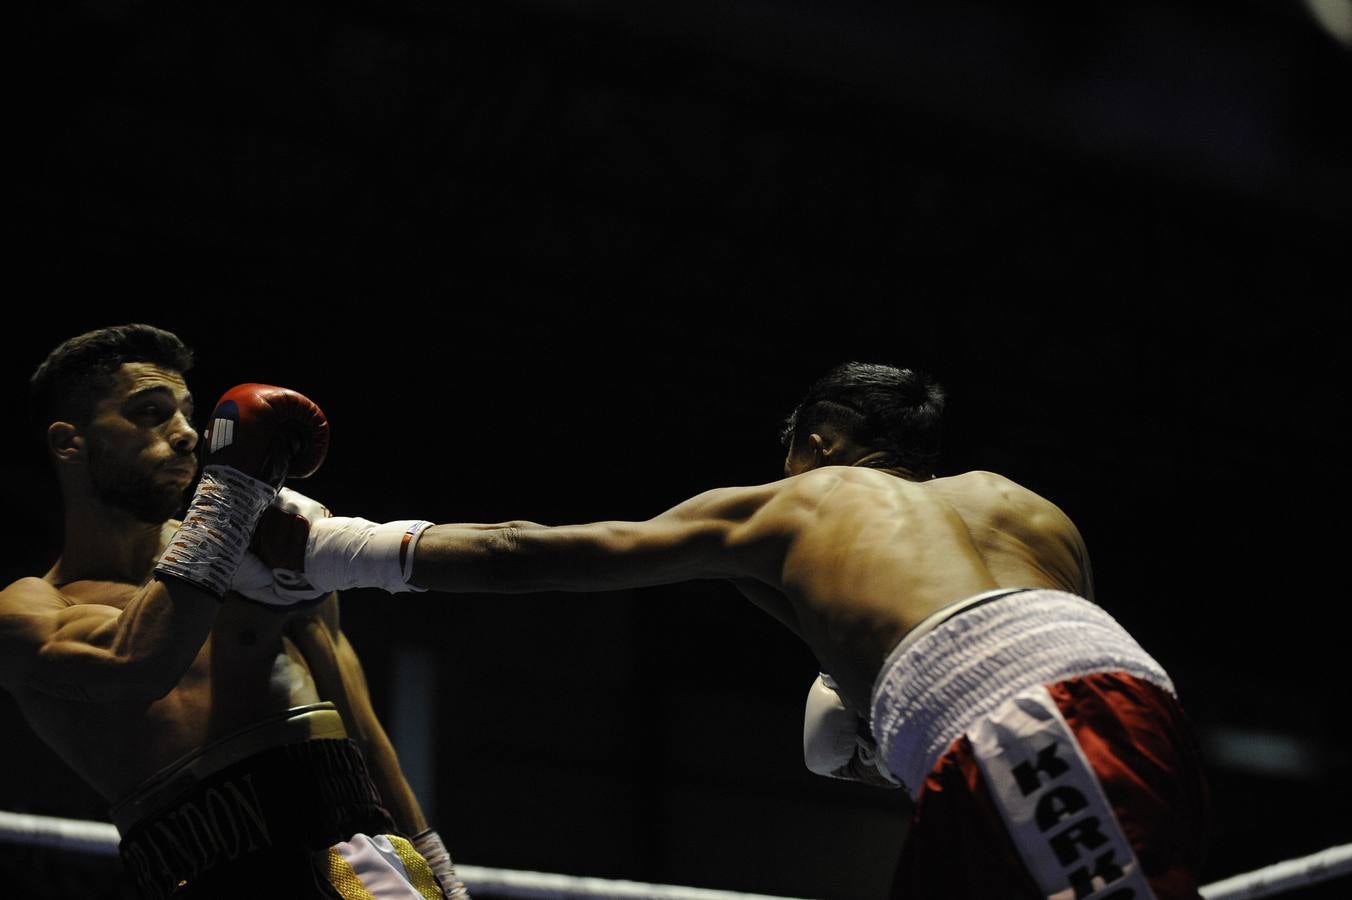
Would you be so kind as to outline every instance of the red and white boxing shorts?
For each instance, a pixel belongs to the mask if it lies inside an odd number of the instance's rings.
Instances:
[[[1207,820],[1207,794],[1196,746],[1167,674],[1111,617],[1088,601],[1068,593],[1039,589],[990,592],[944,609],[912,631],[890,655],[874,685],[871,723],[881,761],[907,788],[917,805],[892,891],[897,898],[1053,898],[1057,900],[1195,900]]]

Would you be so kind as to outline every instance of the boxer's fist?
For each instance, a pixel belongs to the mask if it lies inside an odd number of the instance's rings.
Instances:
[[[328,595],[329,591],[312,587],[301,573],[311,523],[332,514],[322,503],[284,486],[262,515],[254,532],[249,552],[244,556],[231,584],[231,589],[247,598],[266,605],[291,607],[320,601]]]
[[[301,478],[313,473],[323,461],[328,445],[328,422],[319,407],[297,392],[267,385],[245,384],[231,389],[217,402],[204,439],[202,476],[181,524],[155,566],[157,575],[179,579],[221,597],[231,588],[261,515],[272,504],[289,472]]]
[[[203,441],[205,466],[227,466],[278,488],[288,476],[302,478],[312,475],[323,461],[328,449],[329,427],[325,415],[315,403],[298,392],[274,386],[250,383],[236,386],[222,396],[213,411]]]
[[[819,676],[810,688],[805,707],[804,726],[804,757],[807,768],[816,774],[884,787],[898,787],[898,783],[879,762],[875,745],[861,717],[846,706],[826,676]]]
[[[330,517],[332,513],[323,504],[293,490],[284,487],[270,506],[263,512],[253,536],[250,550],[278,572],[282,583],[289,583],[292,575],[304,571],[306,550],[312,524],[317,520]]]
[[[267,606],[289,608],[306,606],[320,602],[328,596],[329,592],[313,588],[301,579],[297,581],[277,578],[276,573],[253,553],[249,552],[243,556],[231,579],[229,590],[248,599]]]

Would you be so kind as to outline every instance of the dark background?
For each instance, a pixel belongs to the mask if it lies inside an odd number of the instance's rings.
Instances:
[[[331,456],[306,489],[342,515],[465,521],[645,518],[706,487],[771,480],[779,471],[778,423],[813,377],[851,357],[929,368],[951,391],[945,471],[994,468],[1051,497],[1079,523],[1094,558],[1099,598],[1171,672],[1208,750],[1217,812],[1208,880],[1351,839],[1345,652],[1348,267],[1352,172],[1346,102],[1352,58],[1296,4],[1251,0],[1132,4],[765,2],[243,3],[94,0],[25,11],[10,140],[17,151],[5,397],[21,410],[26,376],[59,340],[98,325],[147,320],[180,333],[200,354],[191,382],[200,406],[240,380],[288,384],[318,400],[334,424]],[[816,665],[805,648],[720,583],[601,596],[347,596],[343,614],[381,710],[392,717],[400,659],[433,659],[436,689],[406,701],[436,726],[434,783],[424,798],[457,858],[469,863],[830,898],[878,897],[890,877],[905,820],[894,795],[815,778],[801,767],[801,704]],[[15,419],[3,445],[4,578],[43,572],[60,549],[59,497],[36,442]],[[100,819],[103,805],[41,747],[5,697],[0,703],[8,775],[0,776],[0,808]],[[37,852],[4,848],[0,858],[22,897],[73,890],[82,872]]]

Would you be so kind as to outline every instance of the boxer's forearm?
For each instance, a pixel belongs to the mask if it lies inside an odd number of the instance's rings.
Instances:
[[[515,593],[558,591],[604,591],[648,586],[698,578],[736,577],[731,558],[719,552],[724,546],[725,529],[718,522],[695,523],[656,519],[643,522],[608,522],[552,527],[515,523],[496,526],[472,525],[444,525],[428,528],[418,541],[409,583],[432,591]]]

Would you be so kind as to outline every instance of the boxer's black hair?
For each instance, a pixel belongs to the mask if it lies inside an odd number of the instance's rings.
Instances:
[[[98,329],[68,339],[55,348],[33,374],[30,380],[31,395],[38,426],[44,427],[54,421],[69,421],[78,425],[87,424],[99,399],[112,387],[113,377],[124,362],[147,362],[181,374],[187,372],[193,364],[193,353],[176,335],[153,326],[144,324],[129,324]]]
[[[945,391],[931,376],[919,371],[869,363],[847,362],[831,370],[809,388],[802,400],[785,421],[780,437],[786,450],[796,437],[803,438],[829,424],[856,443],[882,455],[871,465],[903,468],[919,476],[931,475],[940,451],[941,421],[946,399]]]

